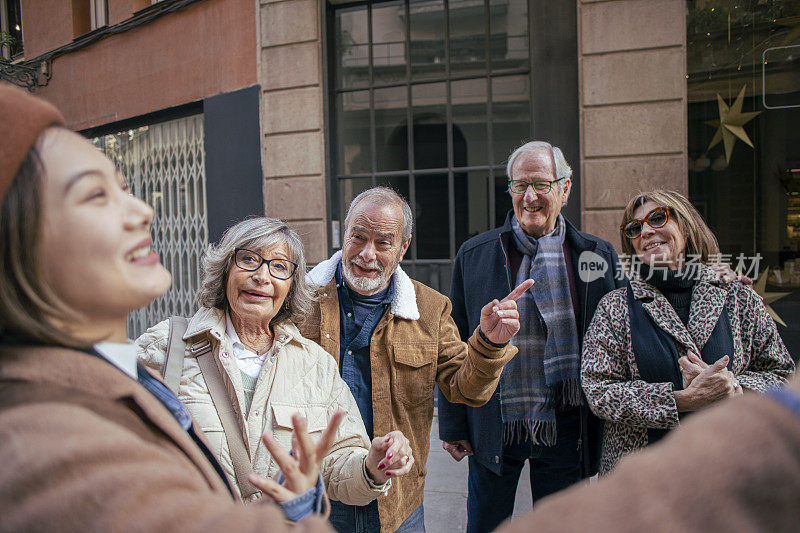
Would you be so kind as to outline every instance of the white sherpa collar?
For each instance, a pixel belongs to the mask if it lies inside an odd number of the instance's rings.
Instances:
[[[411,320],[418,320],[420,316],[417,304],[415,289],[410,277],[398,266],[393,277],[395,293],[391,305],[391,312],[398,317]],[[306,274],[306,282],[316,286],[325,286],[334,278],[337,266],[341,260],[342,252],[340,249],[329,259],[321,262]]]

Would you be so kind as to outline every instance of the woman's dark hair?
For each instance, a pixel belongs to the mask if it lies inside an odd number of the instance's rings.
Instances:
[[[9,342],[16,340],[74,347],[85,347],[88,343],[71,337],[53,324],[53,319],[67,323],[77,316],[56,295],[44,278],[39,260],[39,246],[42,228],[41,218],[42,210],[41,199],[44,169],[40,155],[41,135],[36,144],[32,147],[14,178],[0,206],[0,283],[0,337]]]

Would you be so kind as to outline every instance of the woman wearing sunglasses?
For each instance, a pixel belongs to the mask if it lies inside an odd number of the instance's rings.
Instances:
[[[620,229],[623,251],[635,259],[629,286],[607,294],[600,303],[584,340],[581,376],[582,385],[592,410],[606,421],[600,469],[601,473],[609,472],[624,454],[640,449],[658,440],[688,414],[748,390],[761,392],[784,381],[794,369],[794,364],[779,335],[775,324],[757,294],[739,281],[723,282],[710,264],[719,253],[717,240],[696,210],[686,198],[676,192],[658,190],[639,194],[627,204]]]
[[[277,475],[284,450],[294,449],[292,416],[299,412],[315,442],[338,411],[345,413],[331,447],[322,460],[322,473],[329,497],[350,505],[366,505],[390,488],[390,478],[406,474],[414,462],[409,442],[399,430],[369,441],[352,393],[339,374],[336,361],[317,344],[303,337],[296,326],[308,314],[312,304],[312,292],[306,282],[303,245],[295,232],[279,219],[260,217],[243,220],[226,230],[218,245],[211,245],[203,258],[199,310],[189,319],[172,318],[155,325],[137,340],[141,363],[161,374],[200,426],[232,485],[247,503],[259,499],[263,493],[250,483],[247,475],[252,471],[270,480]],[[267,495],[280,501],[292,496],[282,487],[270,481]],[[268,436],[263,440],[259,438],[266,430]]]

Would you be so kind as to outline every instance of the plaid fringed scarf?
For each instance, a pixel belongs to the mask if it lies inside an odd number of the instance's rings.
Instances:
[[[518,300],[521,329],[511,341],[520,351],[505,367],[500,378],[500,398],[505,443],[523,442],[531,439],[534,444],[554,445],[556,441],[556,409],[580,405],[582,401],[579,377],[580,373],[580,347],[562,245],[566,234],[565,220],[559,215],[557,227],[553,232],[536,240],[525,234],[515,216],[512,220],[514,246],[524,255],[516,279],[516,286],[529,278],[535,279],[535,285]]]

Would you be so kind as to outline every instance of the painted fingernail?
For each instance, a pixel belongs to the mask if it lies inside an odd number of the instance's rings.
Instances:
[[[394,475],[392,472],[386,472],[387,477],[390,477]]]
[[[387,455],[387,459],[390,459],[394,456],[392,455],[394,454],[390,453],[388,454]]]
[[[383,470],[386,466],[384,463],[380,463],[378,466],[379,469]]]

